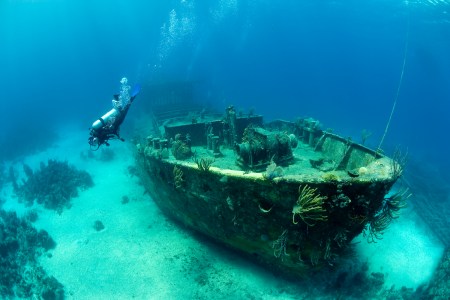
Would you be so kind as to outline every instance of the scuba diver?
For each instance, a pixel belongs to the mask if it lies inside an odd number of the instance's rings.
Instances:
[[[122,78],[121,83],[121,89],[120,94],[113,95],[114,99],[112,100],[113,108],[108,112],[93,123],[90,129],[90,136],[88,140],[91,150],[97,151],[100,146],[104,144],[107,146],[111,145],[107,142],[111,139],[117,139],[124,141],[119,134],[120,126],[124,120],[129,109],[136,96],[140,93],[140,85],[135,85],[130,95],[129,92],[130,88],[127,84],[128,82],[127,78]]]

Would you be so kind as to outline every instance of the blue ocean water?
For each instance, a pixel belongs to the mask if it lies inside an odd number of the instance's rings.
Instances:
[[[62,123],[74,121],[88,127],[91,120],[99,115],[113,92],[117,91],[120,78],[125,75],[133,82],[153,80],[197,80],[202,82],[203,96],[223,107],[231,103],[244,108],[252,107],[269,118],[307,116],[318,118],[326,126],[357,139],[362,128],[372,132],[371,142],[376,146],[384,130],[399,84],[404,58],[406,63],[396,109],[386,140],[386,146],[399,144],[436,161],[445,171],[450,165],[448,157],[449,141],[445,136],[450,128],[448,115],[450,111],[450,29],[449,2],[442,1],[285,1],[281,4],[266,0],[224,0],[207,2],[182,0],[160,3],[145,1],[10,1],[0,2],[0,78],[2,109],[2,153],[23,153],[37,134],[40,138]]]
[[[111,95],[118,92],[120,79],[125,76],[132,82],[195,81],[200,82],[197,97],[222,109],[231,104],[246,110],[253,108],[268,119],[307,116],[319,119],[325,127],[358,141],[363,128],[373,133],[367,144],[378,147],[395,101],[396,106],[383,146],[390,153],[397,144],[406,149],[415,160],[432,166],[446,183],[450,182],[450,54],[450,0],[413,1],[393,0],[292,0],[280,1],[258,0],[223,0],[209,1],[187,0],[150,1],[140,0],[80,0],[74,1],[52,0],[2,0],[0,4],[0,99],[2,116],[0,120],[0,160],[17,159],[49,144],[55,137],[56,130],[72,123],[87,130],[94,120],[110,108]],[[134,111],[147,104],[136,101],[123,127],[127,127]]]

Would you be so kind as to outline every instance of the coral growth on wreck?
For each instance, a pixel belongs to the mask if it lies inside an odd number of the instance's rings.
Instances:
[[[183,186],[184,182],[183,176],[183,172],[180,167],[179,167],[175,165],[173,169],[174,183],[174,185],[176,189],[180,189]]]
[[[382,207],[374,216],[370,218],[363,232],[369,243],[381,239],[384,232],[393,220],[399,217],[399,211],[406,206],[407,200],[411,195],[411,193],[409,193],[409,189],[403,189],[384,199]]]
[[[292,211],[293,215],[293,224],[299,224],[296,220],[297,214],[301,219],[301,220],[309,226],[314,226],[317,222],[322,221],[326,221],[327,219],[326,211],[323,207],[324,201],[327,198],[317,193],[317,188],[312,188],[306,185],[302,188],[300,185],[299,190],[299,196],[297,202]]]
[[[265,172],[263,173],[262,174],[263,178],[267,180],[272,180],[279,177],[282,177],[284,172],[282,167],[281,166],[277,166],[273,159],[267,167]]]
[[[83,190],[93,186],[93,181],[90,175],[85,171],[81,171],[70,165],[66,162],[61,162],[54,160],[48,160],[47,164],[41,162],[39,170],[34,171],[26,164],[23,165],[24,171],[27,178],[22,185],[17,184],[16,180],[14,180],[14,190],[21,200],[25,201],[28,205],[32,205],[35,199],[39,204],[43,204],[45,208],[55,210],[60,214],[64,208],[69,208],[71,198],[78,196],[78,190],[81,189]]]
[[[208,157],[199,157],[195,156],[194,155],[193,160],[196,164],[198,169],[202,172],[208,172],[211,166],[214,162],[215,161],[214,158]]]
[[[190,144],[190,140],[188,136],[184,136],[180,134],[177,134],[174,141],[173,141],[171,149],[172,149],[172,153],[175,158],[179,160],[189,159],[192,155]]]

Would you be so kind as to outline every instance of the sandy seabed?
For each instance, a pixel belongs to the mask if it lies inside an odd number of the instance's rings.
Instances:
[[[134,162],[130,144],[114,141],[110,148],[115,153],[113,161],[105,161],[94,158],[83,158],[88,150],[86,133],[70,128],[55,146],[35,155],[27,157],[22,161],[36,169],[41,161],[45,162],[49,159],[66,160],[72,165],[91,174],[95,186],[85,191],[81,191],[78,197],[72,199],[72,207],[59,214],[35,204],[32,208],[38,210],[39,218],[34,224],[37,228],[47,230],[57,244],[49,256],[41,256],[41,263],[45,270],[63,284],[67,299],[268,299],[298,299],[304,295],[299,286],[292,282],[277,277],[268,271],[230,251],[197,237],[164,217],[139,182],[139,178],[131,175],[128,169]],[[368,259],[370,270],[386,273],[386,285],[415,287],[428,281],[442,254],[443,246],[430,237],[427,228],[419,223],[411,210],[397,220],[385,234],[384,239],[375,244],[369,244],[361,239],[356,247],[363,261]],[[17,199],[11,193],[2,207],[7,210],[16,210],[21,215],[28,209],[17,203]],[[99,232],[94,228],[94,224],[98,219],[106,227]],[[129,203],[123,203],[123,196],[128,197]],[[17,170],[23,162],[17,162]]]

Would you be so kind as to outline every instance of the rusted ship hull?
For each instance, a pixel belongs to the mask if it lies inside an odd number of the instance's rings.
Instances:
[[[222,126],[230,121],[226,116],[218,120],[223,124],[214,129],[214,121],[196,122],[189,124],[167,125],[165,129],[166,138],[150,138],[137,145],[137,164],[141,178],[148,192],[163,212],[182,223],[229,247],[238,250],[275,269],[300,276],[326,264],[334,264],[346,249],[354,237],[366,230],[369,238],[375,239],[390,219],[383,213],[386,209],[386,195],[402,171],[396,162],[365,147],[314,127],[310,121],[292,122],[279,121],[266,126],[262,132],[262,117],[237,117],[234,121],[233,137],[227,138],[230,126]],[[255,141],[275,136],[279,152],[285,134],[298,136],[298,146],[292,149],[292,156],[268,150],[263,155],[273,156],[269,161],[249,161],[241,150],[246,147],[253,151],[258,151]],[[188,134],[189,140],[180,143],[188,144],[191,154],[183,158],[173,147],[181,138],[177,133]],[[217,132],[220,147],[216,148],[206,136],[213,131]],[[278,155],[278,165],[272,160]],[[231,141],[230,148],[224,144]],[[253,159],[259,155],[253,152]],[[196,131],[208,127],[201,132]]]

